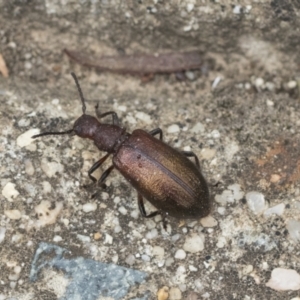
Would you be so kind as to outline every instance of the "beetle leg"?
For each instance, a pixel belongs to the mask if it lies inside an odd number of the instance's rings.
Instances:
[[[100,167],[109,156],[110,155],[109,153],[107,154],[98,161],[97,162],[93,164],[93,166],[89,169],[88,174],[89,177],[94,183],[98,181],[97,180],[94,176],[91,175],[94,171]]]
[[[99,185],[103,187],[105,186],[104,182],[105,180],[109,175],[114,168],[114,165],[112,165],[103,173],[98,181]],[[99,193],[101,191],[97,191],[97,192],[93,194],[91,198],[95,198]]]
[[[188,157],[194,157],[196,166],[197,166],[200,171],[201,169],[200,165],[199,160],[195,153],[191,151],[182,151],[183,154]]]
[[[159,211],[155,211],[147,215],[146,211],[145,210],[143,199],[142,195],[139,192],[138,195],[138,204],[141,215],[146,218],[150,218],[155,216],[159,214],[161,213]]]
[[[150,135],[155,136],[157,134],[159,134],[159,139],[162,140],[163,138],[163,133],[161,129],[162,128],[158,128],[151,130],[149,133]]]
[[[109,111],[105,113],[102,114],[100,113],[98,103],[95,107],[96,112],[96,116],[100,119],[108,115],[112,115],[113,124],[119,126],[120,126],[119,118],[118,117],[117,113],[113,111]]]

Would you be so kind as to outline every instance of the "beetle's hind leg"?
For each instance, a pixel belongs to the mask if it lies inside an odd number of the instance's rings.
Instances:
[[[188,157],[194,157],[195,161],[195,163],[198,169],[201,170],[201,169],[198,157],[197,156],[194,152],[190,151],[182,151],[183,154]]]
[[[156,128],[152,130],[148,133],[151,135],[154,136],[158,134],[159,134],[159,139],[162,140],[163,140],[163,132],[161,128]]]

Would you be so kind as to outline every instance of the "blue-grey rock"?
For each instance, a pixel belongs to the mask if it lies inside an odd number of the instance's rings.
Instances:
[[[100,296],[111,297],[117,300],[122,299],[127,295],[130,288],[136,284],[143,282],[148,275],[144,272],[131,269],[112,264],[102,263],[94,260],[81,257],[71,258],[70,259],[64,258],[64,254],[68,253],[69,251],[58,246],[46,243],[40,243],[33,260],[30,273],[30,280],[33,281],[37,280],[38,273],[46,267],[55,268],[63,271],[70,280],[70,283],[67,287],[65,294],[60,300],[96,300]],[[136,298],[131,300],[146,300],[150,299],[148,294],[146,294],[141,298]]]

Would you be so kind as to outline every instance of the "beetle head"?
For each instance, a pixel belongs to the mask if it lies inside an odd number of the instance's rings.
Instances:
[[[88,138],[93,139],[95,133],[100,123],[99,122],[96,118],[90,115],[83,114],[83,115],[76,120],[73,127],[73,132],[80,137],[84,138]]]

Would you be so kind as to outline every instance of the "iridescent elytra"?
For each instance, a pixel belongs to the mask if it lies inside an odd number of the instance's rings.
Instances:
[[[120,126],[118,116],[114,111],[110,111],[100,114],[96,105],[96,114],[98,118],[86,114],[86,109],[85,100],[79,83],[75,74],[71,73],[74,79],[81,99],[83,114],[75,122],[72,129],[61,132],[45,132],[33,136],[33,138],[49,135],[54,135],[75,134],[82,138],[92,139],[99,150],[107,152],[107,154],[97,161],[88,171],[88,175],[92,181],[96,183],[97,179],[91,174],[102,165],[111,154],[112,156],[112,164],[102,175],[98,181],[98,185],[103,185],[105,180],[113,169],[117,169],[133,187],[137,190],[139,210],[143,217],[149,218],[159,214],[168,215],[173,217],[185,219],[190,218],[202,218],[209,214],[210,208],[210,199],[208,186],[201,172],[198,158],[192,151],[178,151],[162,141],[163,135],[161,128],[157,128],[149,132],[140,129],[134,130],[130,135],[125,129]],[[151,203],[156,207],[157,211],[147,214],[144,205],[143,198],[147,199]],[[98,120],[108,115],[112,115],[112,124],[102,123]],[[195,161],[195,163],[191,161],[188,157],[192,157]],[[160,138],[155,138],[156,134]]]

